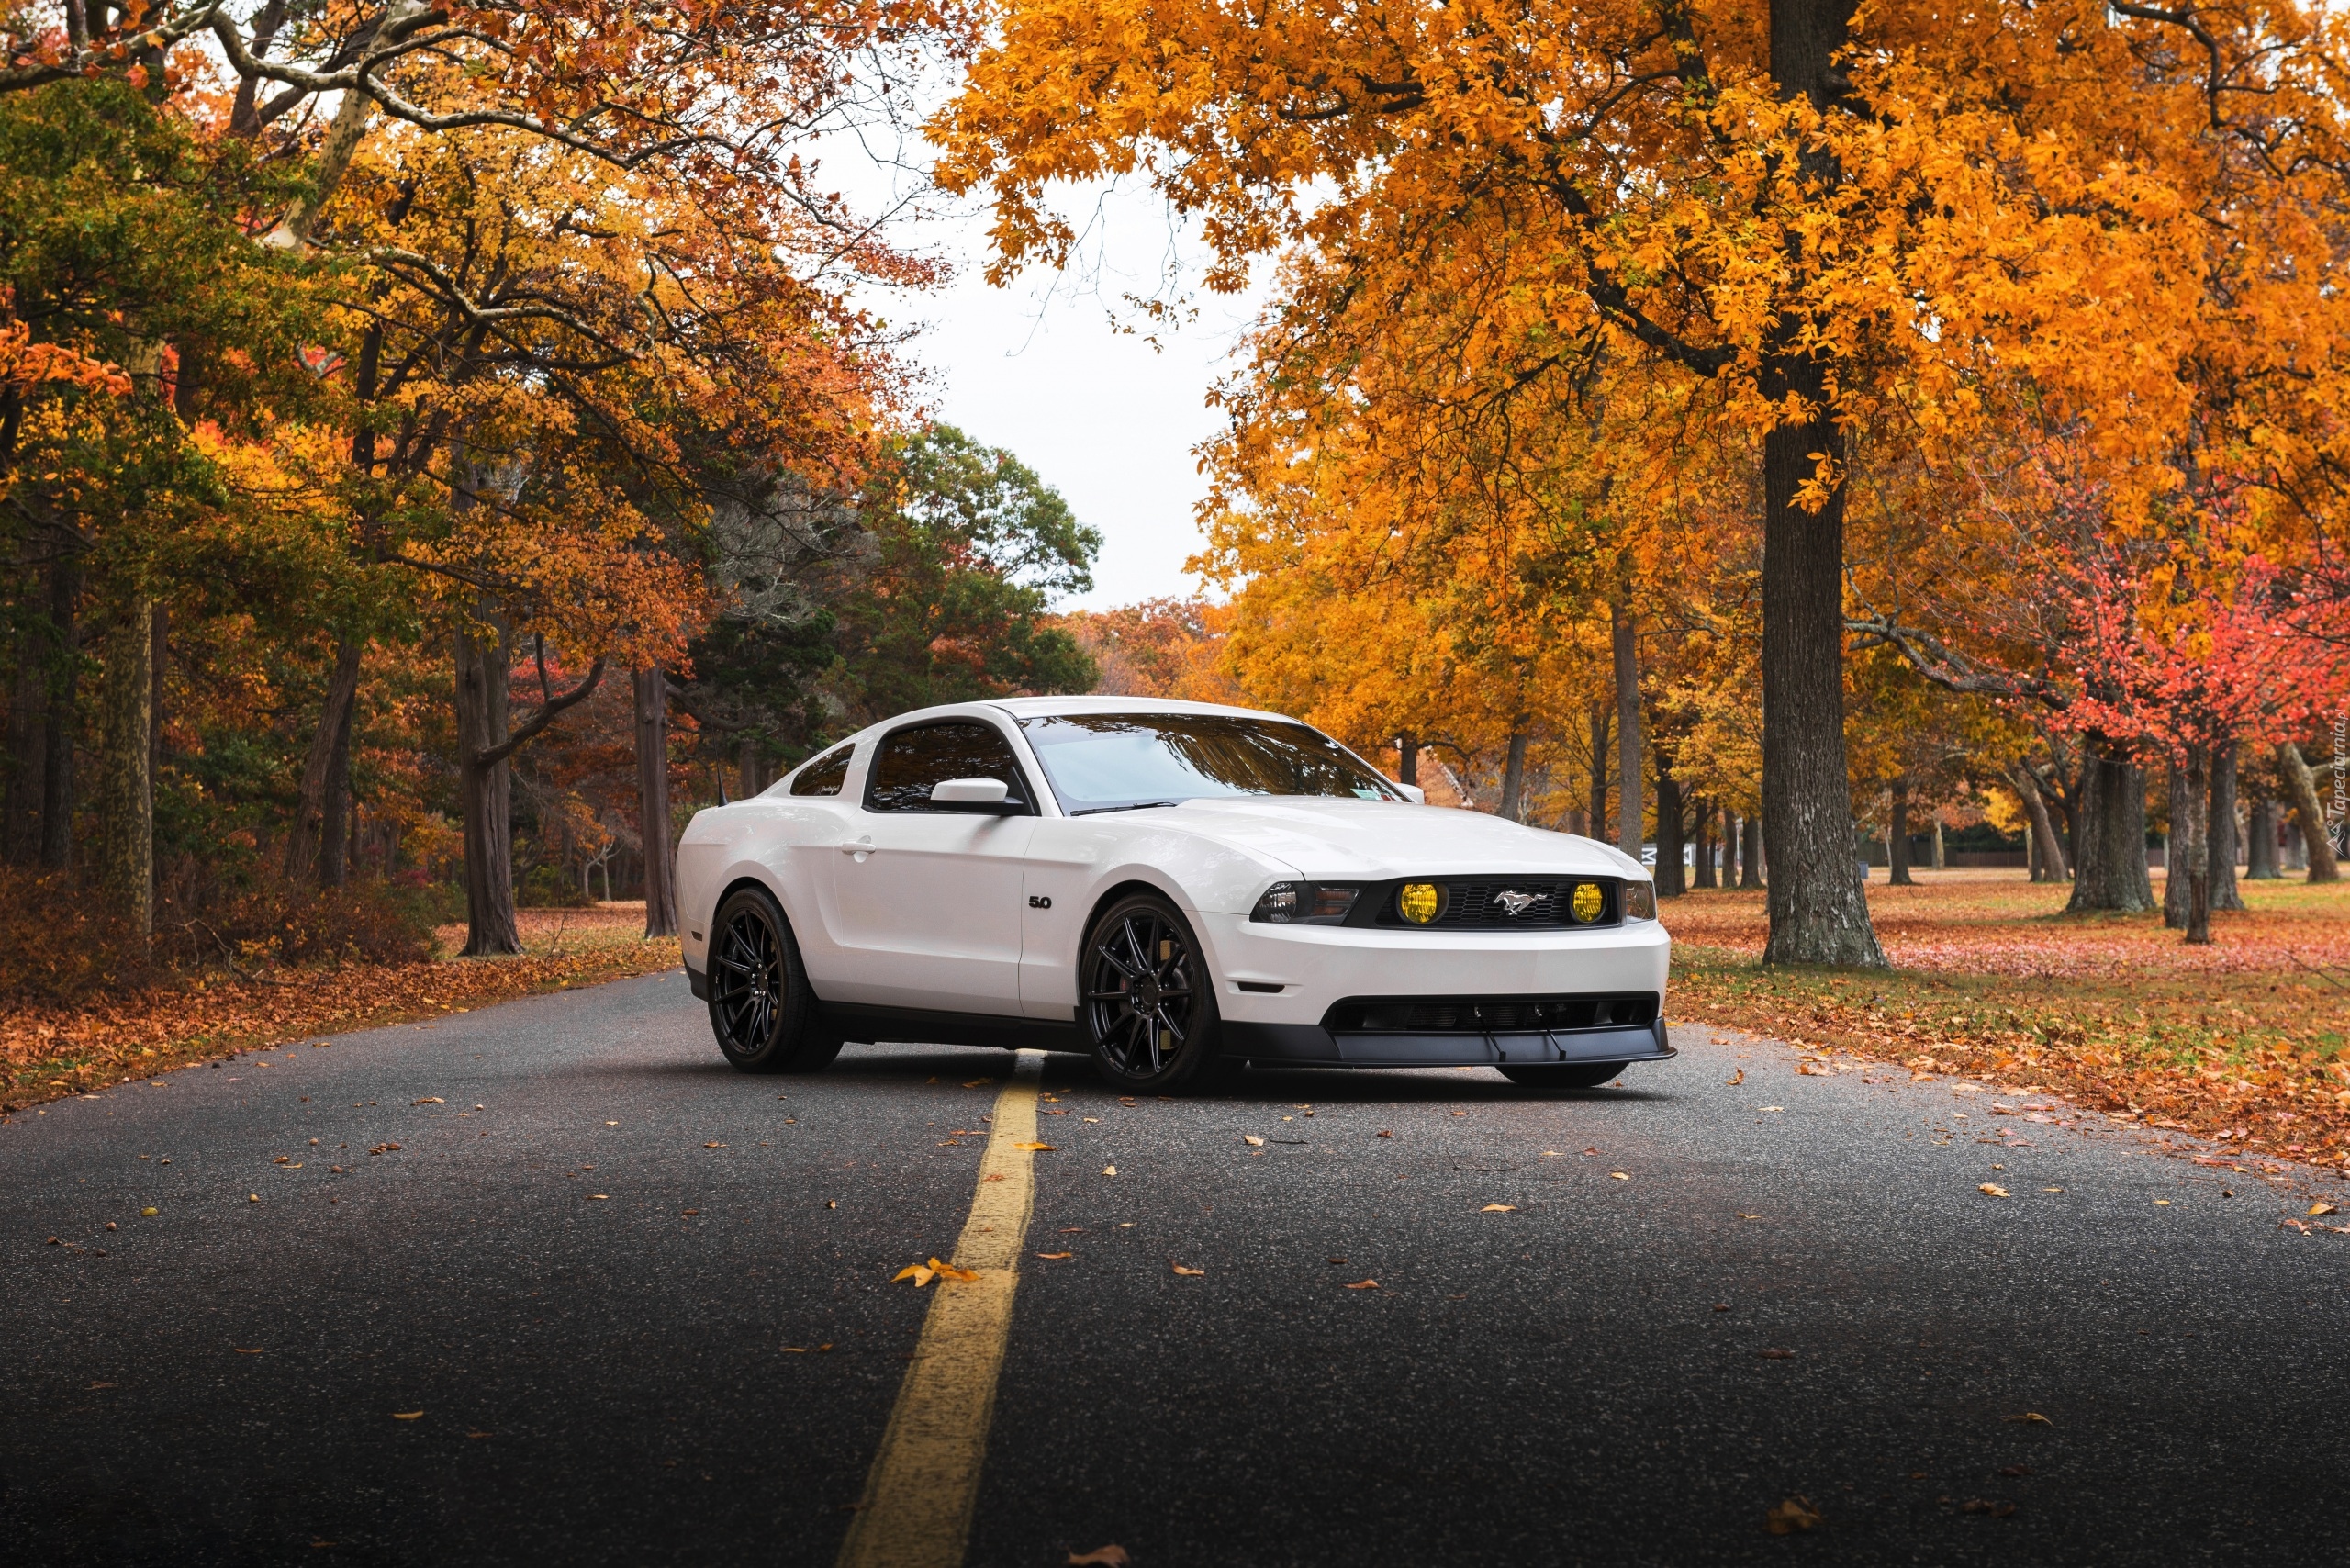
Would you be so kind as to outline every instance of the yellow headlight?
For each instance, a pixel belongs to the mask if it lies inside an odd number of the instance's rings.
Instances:
[[[1412,924],[1425,924],[1434,922],[1439,913],[1441,902],[1438,888],[1429,883],[1413,883],[1404,887],[1398,894],[1397,906],[1402,916]]]
[[[1572,895],[1571,907],[1573,917],[1579,922],[1587,924],[1596,920],[1604,909],[1604,895],[1602,888],[1597,883],[1584,882],[1576,885]]]

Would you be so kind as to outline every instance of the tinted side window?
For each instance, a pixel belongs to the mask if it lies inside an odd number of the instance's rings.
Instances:
[[[933,811],[929,796],[935,784],[953,778],[999,778],[1006,782],[1014,801],[1027,799],[1022,777],[1007,743],[993,728],[981,723],[959,722],[929,725],[898,732],[884,739],[875,760],[867,804],[873,811]]]
[[[793,778],[789,793],[795,796],[836,796],[841,793],[854,749],[853,745],[845,745],[801,769]]]

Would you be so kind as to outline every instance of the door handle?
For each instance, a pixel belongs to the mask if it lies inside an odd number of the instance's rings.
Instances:
[[[861,862],[865,856],[872,852],[875,846],[870,835],[865,835],[856,840],[843,842],[839,847],[843,853],[855,857]]]

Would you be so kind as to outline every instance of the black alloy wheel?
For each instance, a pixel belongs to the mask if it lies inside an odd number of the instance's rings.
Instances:
[[[1628,1066],[1628,1062],[1616,1062],[1506,1065],[1498,1068],[1504,1076],[1515,1083],[1532,1088],[1588,1089],[1602,1086],[1620,1075]]]
[[[1199,1078],[1219,1054],[1218,1020],[1212,978],[1188,925],[1169,901],[1150,893],[1124,898],[1102,913],[1088,936],[1081,963],[1082,1015],[1094,1058],[1103,1076],[1121,1088],[1167,1090]]]
[[[709,953],[709,1009],[714,1034],[728,1062],[747,1072],[812,1072],[826,1067],[841,1049],[842,1039],[819,1025],[816,1004],[788,924],[773,900],[761,889],[744,888],[730,895],[719,907]]]

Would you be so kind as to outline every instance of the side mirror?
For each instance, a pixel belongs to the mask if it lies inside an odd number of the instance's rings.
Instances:
[[[1427,798],[1425,790],[1416,785],[1397,782],[1394,787],[1402,792],[1411,803],[1424,805]]]
[[[1009,787],[1005,781],[993,778],[960,778],[946,780],[934,785],[930,796],[933,804],[949,809],[1000,813],[1016,808],[1008,801]]]

